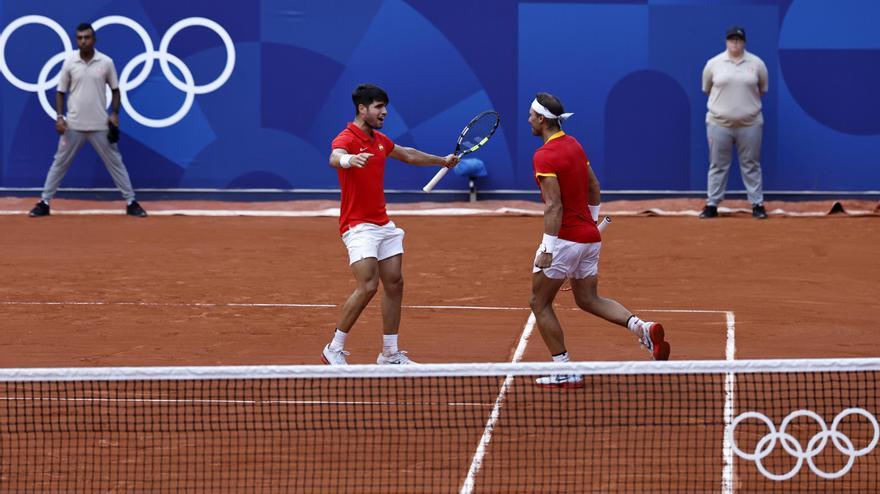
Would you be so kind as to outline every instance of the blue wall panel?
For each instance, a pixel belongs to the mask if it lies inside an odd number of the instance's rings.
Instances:
[[[502,127],[491,143],[479,152],[491,174],[480,182],[483,189],[534,189],[530,158],[540,141],[530,134],[526,121],[529,102],[537,91],[555,92],[575,115],[565,128],[582,141],[605,189],[703,191],[706,181],[705,97],[699,87],[705,60],[724,50],[724,28],[739,23],[748,29],[748,49],[763,58],[770,73],[770,92],[764,97],[764,188],[772,190],[880,190],[880,32],[872,27],[880,13],[880,2],[850,0],[830,3],[804,0],[666,0],[529,2],[510,0],[424,2],[412,0],[344,0],[328,2],[281,0],[218,3],[206,0],[115,0],[74,4],[57,0],[30,2],[13,0],[0,3],[0,27],[4,34],[0,91],[0,187],[41,187],[57,144],[52,121],[32,86],[42,70],[50,81],[60,67],[46,65],[64,46],[53,25],[69,38],[75,24],[117,14],[132,20],[132,25],[111,24],[98,29],[98,48],[113,57],[120,75],[133,58],[158,47],[174,24],[193,17],[211,19],[223,32],[199,25],[183,28],[171,38],[166,52],[179,58],[184,68],[171,61],[168,75],[160,68],[158,52],[148,67],[132,64],[123,90],[131,103],[121,114],[124,136],[120,145],[136,188],[337,188],[336,173],[326,165],[331,140],[353,116],[350,92],[357,83],[372,82],[387,88],[392,101],[385,130],[396,142],[438,154],[451,152],[458,131],[473,114],[491,107],[502,113]],[[65,179],[64,186],[109,187],[113,184],[94,152],[85,148]],[[385,179],[388,189],[418,189],[435,171],[391,162]],[[184,81],[188,71],[198,88],[220,78],[217,87],[187,92],[171,84],[169,76]],[[223,41],[227,33],[235,54],[230,76],[221,77],[230,55]],[[466,180],[449,174],[441,187],[464,188]],[[38,23],[9,27],[26,15],[46,16]],[[157,126],[149,121],[173,116],[188,102],[175,120]],[[49,108],[54,100],[54,85],[46,83]],[[732,173],[731,188],[742,187],[737,173]]]

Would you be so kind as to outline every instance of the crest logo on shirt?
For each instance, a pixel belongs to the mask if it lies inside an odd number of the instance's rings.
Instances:
[[[380,145],[379,143],[378,148],[380,151],[384,151],[384,147],[381,143]]]

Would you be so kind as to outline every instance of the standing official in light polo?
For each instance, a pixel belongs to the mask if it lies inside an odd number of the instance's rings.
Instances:
[[[126,214],[141,217],[148,215],[137,202],[128,173],[117,146],[118,134],[120,97],[117,75],[112,59],[94,48],[96,39],[94,30],[90,24],[84,23],[76,27],[76,39],[79,50],[66,60],[61,70],[56,97],[56,131],[61,135],[53,163],[47,175],[41,201],[28,213],[32,217],[48,216],[50,212],[50,201],[57,191],[74,158],[86,141],[90,143],[101,158],[127,203]],[[110,87],[112,95],[110,116],[106,111],[106,86]],[[65,119],[65,95],[67,94],[67,112]]]
[[[752,213],[755,218],[766,220],[767,216],[763,202],[762,177],[760,161],[763,121],[761,97],[768,91],[768,72],[763,60],[745,50],[746,34],[743,27],[731,27],[726,34],[726,50],[708,61],[704,69],[702,79],[702,89],[708,96],[706,122],[710,156],[710,164],[708,174],[708,199],[700,218],[718,217],[717,205],[723,200],[727,185],[732,157],[733,146],[736,146],[742,178],[752,207]]]

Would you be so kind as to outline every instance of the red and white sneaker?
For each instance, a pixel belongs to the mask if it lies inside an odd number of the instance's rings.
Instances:
[[[576,389],[583,388],[585,385],[583,377],[579,375],[551,375],[549,376],[541,377],[535,380],[535,385],[545,388],[563,388]]]
[[[660,323],[652,322],[644,322],[642,329],[642,334],[640,338],[640,345],[650,351],[654,360],[664,361],[669,359],[671,349],[669,343],[664,340],[665,336],[664,328]]]
[[[350,352],[342,350],[336,351],[330,349],[329,344],[324,347],[322,352],[321,359],[324,364],[331,365],[348,365],[346,358],[346,356],[350,355]]]

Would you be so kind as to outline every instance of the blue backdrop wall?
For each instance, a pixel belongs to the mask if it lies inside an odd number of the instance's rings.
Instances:
[[[438,154],[450,152],[459,129],[476,112],[493,107],[502,114],[502,129],[480,154],[491,174],[480,183],[483,189],[533,189],[530,156],[540,142],[528,132],[527,107],[537,90],[553,92],[575,113],[565,129],[582,140],[605,189],[704,190],[706,181],[705,97],[699,87],[705,60],[724,50],[724,28],[737,23],[747,28],[747,49],[762,57],[769,68],[770,92],[764,97],[764,165],[765,190],[880,190],[880,68],[880,3],[875,0],[688,0],[519,2],[515,1],[275,0],[224,2],[201,0],[92,0],[84,2],[3,0],[0,4],[0,187],[41,187],[57,144],[51,110],[61,51],[74,46],[70,31],[81,21],[98,22],[98,48],[114,58],[124,94],[122,151],[136,188],[337,188],[336,173],[326,165],[330,141],[353,115],[349,92],[361,81],[386,87],[392,99],[385,130],[396,142]],[[112,187],[112,182],[93,150],[82,151],[63,184],[70,187]],[[389,161],[387,188],[418,189],[435,171]],[[449,174],[440,188],[463,188],[465,179]],[[741,188],[737,172],[732,173],[731,188]]]

